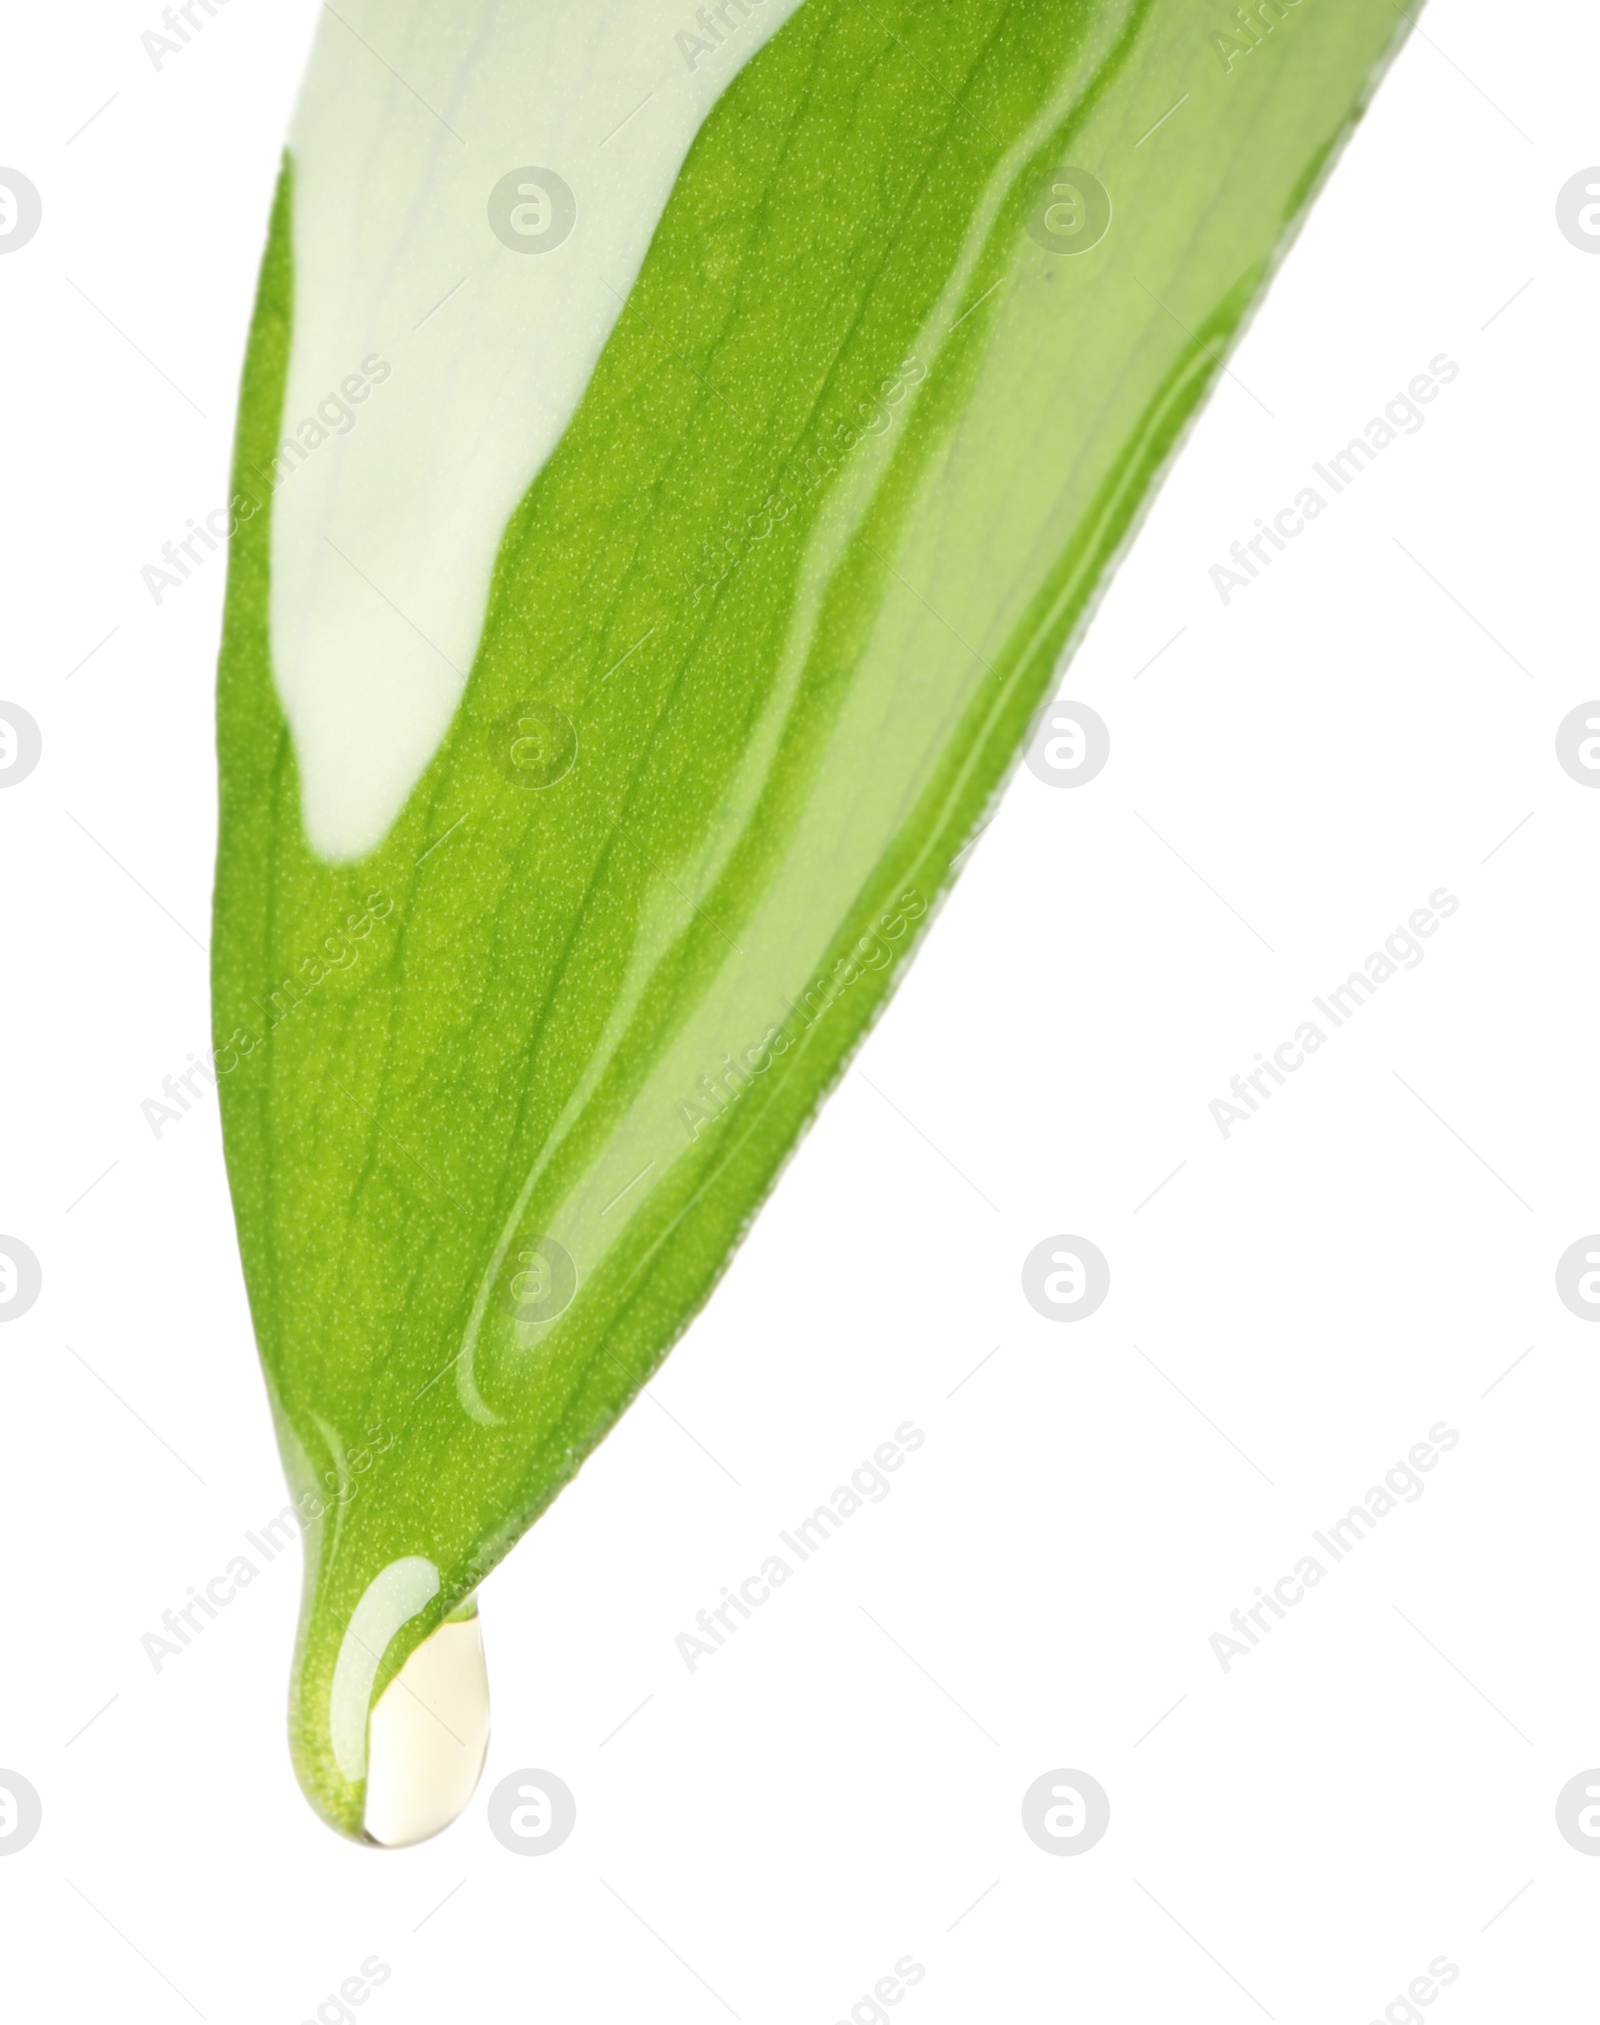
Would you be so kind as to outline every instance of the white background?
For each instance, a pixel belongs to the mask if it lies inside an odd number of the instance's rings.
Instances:
[[[44,192],[44,229],[0,269],[5,697],[42,725],[43,763],[0,801],[7,967],[0,1225],[43,1259],[43,1297],[0,1333],[0,1529],[7,1565],[0,1759],[43,1794],[41,1834],[0,1865],[4,1987],[18,2017],[300,2024],[374,1953],[393,1971],[357,2014],[380,2025],[474,2017],[835,2022],[907,1953],[927,1970],[891,2014],[914,2025],[1004,2017],[1368,2022],[1443,1953],[1461,1972],[1425,2012],[1449,2025],[1555,2015],[1588,2001],[1599,1867],[1556,1833],[1556,1792],[1600,1757],[1594,1588],[1600,1335],[1557,1302],[1555,1259],[1600,1222],[1595,885],[1600,801],[1556,767],[1555,725],[1600,690],[1593,652],[1596,260],[1557,234],[1556,190],[1599,156],[1600,25],[1572,0],[1516,25],[1482,0],[1439,0],[1380,92],[1062,683],[1110,724],[1111,764],[1076,792],[1019,773],[902,990],[703,1317],[645,1398],[484,1592],[495,1728],[480,1799],[435,1843],[387,1855],[342,1844],[311,1816],[291,1779],[282,1716],[298,1579],[287,1555],[157,1676],[138,1642],[283,1502],[235,1251],[213,1101],[154,1139],[139,1104],[205,1046],[219,559],[155,608],[138,569],[224,497],[235,388],[278,152],[316,10],[305,0],[235,0],[157,74],[137,41],[155,15],[102,3],[18,11],[8,26],[0,155]],[[1441,350],[1461,376],[1260,581],[1222,608],[1206,572]],[[672,1641],[907,1418],[928,1435],[893,1484],[692,1677]],[[1441,884],[1462,904],[1406,970],[1226,1142],[1206,1108]],[[1259,1648],[1223,1675],[1207,1641],[1442,1418],[1460,1446]],[[1056,1232],[1090,1236],[1111,1260],[1111,1298],[1075,1327],[1037,1317],[1019,1290],[1023,1255]],[[576,1833],[535,1861],[490,1838],[483,1797],[519,1767],[555,1770],[578,1796]],[[1056,1766],[1090,1771],[1111,1795],[1110,1833],[1068,1861],[1023,1836],[1023,1789]]]

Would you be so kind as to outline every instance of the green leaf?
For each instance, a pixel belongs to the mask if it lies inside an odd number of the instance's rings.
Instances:
[[[320,862],[304,840],[295,753],[274,686],[268,632],[270,498],[235,536],[220,672],[221,831],[213,940],[217,1066],[245,1277],[293,1494],[310,1524],[290,1735],[306,1794],[335,1827],[360,1835],[364,1783],[333,1688],[352,1613],[386,1568],[423,1557],[439,1588],[393,1635],[370,1694],[512,1546],[605,1434],[703,1303],[775,1177],[886,997],[1005,778],[1066,649],[1389,51],[1398,20],[1390,0],[1304,0],[1262,8],[1258,42],[1208,27],[1186,0],[1109,4],[808,0],[719,100],[689,153],[639,276],[573,420],[504,531],[479,649],[452,728],[382,846],[355,865]],[[279,432],[294,316],[292,163],[284,166],[244,372],[237,469],[269,463]]]

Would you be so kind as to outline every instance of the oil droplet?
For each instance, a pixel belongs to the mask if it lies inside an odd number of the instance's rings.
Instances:
[[[412,1654],[370,1711],[364,1829],[370,1841],[389,1847],[409,1846],[435,1835],[460,1816],[472,1798],[485,1761],[489,1730],[489,1694],[480,1622],[476,1615],[446,1619]]]

